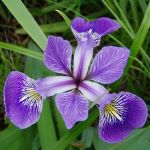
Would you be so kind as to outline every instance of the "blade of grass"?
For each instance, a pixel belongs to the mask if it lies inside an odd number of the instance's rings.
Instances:
[[[37,52],[30,49],[29,49],[19,46],[13,44],[9,44],[4,42],[0,42],[0,48],[10,50],[17,53],[22,54],[26,56],[28,56],[34,58],[38,60],[43,61],[43,54],[41,52]]]
[[[70,27],[71,22],[69,18],[68,18],[66,14],[59,10],[56,10],[56,12],[58,12],[63,18],[69,27]]]
[[[40,27],[44,33],[52,33],[63,32],[68,29],[68,27],[65,22],[58,22],[58,23],[44,24],[40,25]],[[19,34],[27,34],[25,30],[21,28],[20,28],[16,30],[16,33]]]
[[[150,27],[150,2],[149,2],[146,12],[141,24],[139,29],[134,39],[130,49],[131,49],[131,53],[130,56],[132,57],[136,57],[136,56],[138,53],[143,43],[148,31]],[[121,78],[121,79],[116,82],[113,87],[114,90],[119,86],[121,82],[127,74],[129,69],[133,62],[133,59],[129,58],[129,60],[124,72],[124,74]]]
[[[127,33],[131,38],[132,40],[134,37],[134,36],[126,26],[126,24],[121,20],[116,12],[109,6],[111,2],[107,0],[102,0],[102,1],[104,4],[108,9],[114,16],[120,24],[125,30]],[[113,6],[112,3],[111,5]],[[109,3],[109,4],[108,5],[108,3]]]
[[[45,46],[47,39],[46,37],[39,26],[38,26],[36,22],[30,13],[21,0],[2,0],[2,1],[9,10],[14,16],[16,19],[24,29],[41,49],[44,49],[45,47]]]

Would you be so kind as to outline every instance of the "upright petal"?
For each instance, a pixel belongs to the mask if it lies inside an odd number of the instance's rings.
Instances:
[[[120,142],[126,138],[127,138],[133,129],[142,127],[145,123],[148,115],[148,111],[146,105],[143,100],[139,97],[135,95],[128,92],[121,92],[118,94],[110,94],[102,98],[99,102],[100,106],[99,108],[100,112],[99,131],[99,135],[101,139],[109,143],[115,143]]]
[[[99,34],[99,36],[103,36],[107,34],[109,34],[119,29],[120,27],[119,23],[112,19],[106,17],[102,17],[97,19],[96,20],[91,22],[91,26],[93,30],[93,32],[95,32]]]
[[[74,91],[75,92],[71,91],[73,92],[68,92],[60,94],[56,96],[56,104],[59,111],[61,113],[67,127],[69,129],[73,127],[75,123],[79,121],[83,121],[87,119],[88,115],[88,103],[84,97],[80,94]]]
[[[90,81],[83,81],[79,86],[78,88],[87,99],[91,101],[95,101],[99,99],[99,98],[105,96],[103,95],[107,95],[108,91],[101,85]]]
[[[8,76],[5,83],[4,92],[4,102],[5,106],[6,114],[10,119],[13,124],[22,129],[30,126],[38,121],[42,109],[43,101],[41,96],[35,91],[36,81],[30,78],[21,72],[13,71]]]
[[[65,76],[52,76],[54,77],[50,76],[52,77],[48,77],[40,79],[37,83],[36,89],[38,92],[39,93],[44,97],[46,97],[54,95],[60,93],[76,88],[76,85],[74,81],[71,77]]]
[[[108,46],[103,48],[102,49],[99,53],[98,51],[98,53],[94,59],[87,78],[101,83],[104,84],[108,84],[112,83],[117,80],[122,76],[123,72],[124,69],[127,63],[128,58],[130,53],[128,49],[126,48],[120,47]]]
[[[93,56],[93,49],[94,47],[92,41],[90,40],[90,36],[89,39],[86,41],[79,41],[74,56],[74,76],[78,81],[79,79],[79,82],[85,78],[90,64],[91,60]]]
[[[86,40],[86,36],[87,36],[89,30],[91,29],[90,24],[89,22],[88,22],[84,19],[80,17],[75,17],[77,18],[74,18],[71,24],[71,27],[72,31],[77,39],[78,40]]]
[[[70,43],[66,40],[65,40],[60,37],[50,36],[49,35],[48,40],[44,55],[44,61],[46,66],[51,70],[58,73],[61,73],[69,75],[71,74],[71,65],[72,49]]]
[[[79,40],[83,41],[87,40],[87,37],[90,36],[92,38],[95,45],[95,47],[99,45],[101,38],[101,37],[105,35],[113,32],[120,28],[120,25],[115,21],[109,18],[104,17],[96,19],[97,20],[91,21],[89,22],[82,18],[78,17],[77,17],[72,21],[71,26],[71,28],[74,34],[78,41]]]

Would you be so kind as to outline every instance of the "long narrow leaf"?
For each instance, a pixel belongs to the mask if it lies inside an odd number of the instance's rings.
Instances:
[[[17,53],[22,54],[26,56],[28,56],[34,58],[38,60],[43,61],[43,56],[42,52],[37,52],[30,49],[29,49],[19,46],[13,44],[9,44],[4,42],[0,42],[0,48],[10,50]]]
[[[36,22],[30,13],[21,0],[2,0],[2,1],[9,10],[14,16],[16,19],[26,31],[35,42],[41,49],[44,49],[47,38],[46,37],[39,26],[38,26]]]

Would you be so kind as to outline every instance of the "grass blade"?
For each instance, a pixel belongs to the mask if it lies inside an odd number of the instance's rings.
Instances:
[[[44,49],[45,47],[45,46],[47,39],[46,37],[39,26],[38,26],[36,22],[30,13],[21,0],[2,0],[2,1],[9,10],[14,16],[16,19],[24,29],[30,36],[41,49]]]
[[[43,61],[43,56],[42,52],[37,52],[30,49],[29,49],[19,46],[13,44],[9,44],[4,42],[0,42],[0,48],[5,49],[7,49],[20,54],[24,54],[23,55],[31,57],[41,61]]]

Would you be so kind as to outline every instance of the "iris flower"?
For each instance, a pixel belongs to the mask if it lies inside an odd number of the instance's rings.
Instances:
[[[73,58],[72,57],[72,48],[69,42],[60,37],[53,36],[49,36],[46,48],[44,52],[44,63],[49,69],[58,74],[57,76],[52,76],[43,78],[36,80],[30,78],[24,74],[16,71],[10,73],[6,81],[4,91],[4,99],[6,111],[6,114],[15,125],[20,128],[26,128],[38,121],[42,109],[42,105],[45,98],[51,96],[56,95],[55,99],[57,108],[61,114],[68,129],[72,128],[76,122],[86,120],[88,116],[89,102],[98,102],[100,113],[100,117],[99,134],[102,139],[108,142],[118,142],[128,135],[129,132],[135,128],[141,127],[145,123],[147,111],[145,104],[141,99],[131,93],[113,94],[109,94],[107,90],[100,84],[109,84],[119,79],[123,73],[124,68],[127,62],[129,55],[129,50],[124,47],[107,46],[102,48],[96,55],[93,60],[93,49],[98,46],[102,37],[117,30],[120,26],[117,22],[111,19],[104,17],[89,22],[81,18],[77,17],[71,22],[71,28],[77,40],[77,46]],[[131,115],[137,115],[136,119]],[[138,114],[139,111],[142,114]]]

